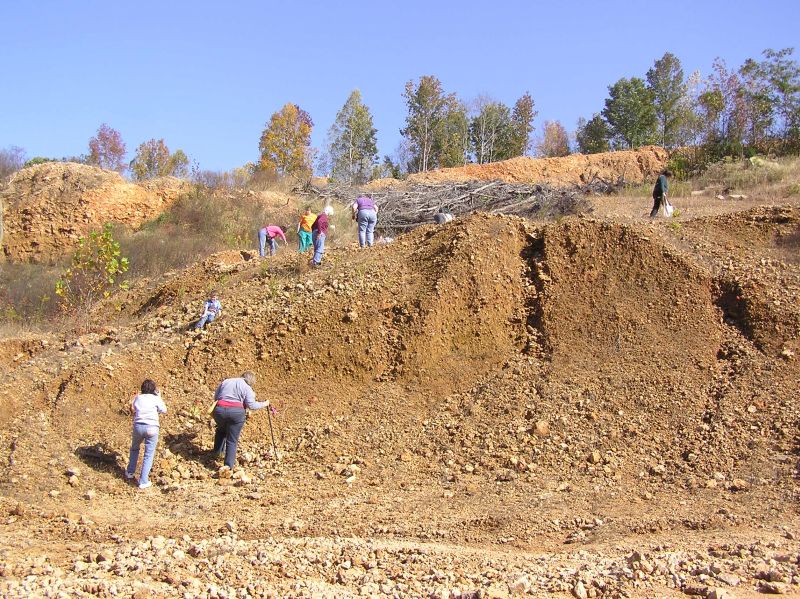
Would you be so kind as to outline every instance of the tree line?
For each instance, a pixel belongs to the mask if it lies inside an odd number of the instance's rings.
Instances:
[[[800,150],[800,65],[792,58],[793,48],[778,50],[766,49],[759,60],[749,58],[737,69],[730,69],[724,60],[718,58],[714,61],[711,74],[703,79],[698,72],[686,77],[679,59],[669,52],[656,61],[643,77],[622,78],[608,88],[608,96],[601,111],[588,120],[579,118],[575,135],[577,149],[584,153],[633,148],[648,144],[657,144],[670,149],[685,147],[701,148],[709,160],[730,156],[741,156],[759,153],[794,153]]]
[[[791,48],[779,50],[765,49],[760,59],[748,59],[737,69],[730,69],[722,58],[714,61],[710,75],[703,77],[697,72],[686,76],[679,59],[668,51],[641,77],[622,78],[610,85],[603,107],[588,119],[579,117],[573,136],[558,120],[545,120],[534,139],[535,101],[527,90],[511,107],[486,95],[467,101],[445,90],[440,80],[431,74],[406,82],[402,95],[407,111],[400,144],[393,154],[378,158],[377,133],[370,108],[365,104],[359,90],[353,90],[337,114],[321,151],[310,147],[314,123],[309,113],[290,101],[271,116],[260,136],[258,160],[224,175],[235,182],[252,175],[309,177],[314,170],[343,183],[358,184],[379,177],[399,177],[405,174],[474,163],[486,163],[534,153],[544,157],[568,155],[571,151],[594,153],[656,144],[671,149],[686,147],[702,149],[705,160],[759,153],[790,153],[800,151],[800,69]],[[128,168],[133,179],[140,180],[164,175],[191,176],[200,180],[218,180],[223,176],[192,166],[183,150],[170,151],[162,139],[152,139],[139,145],[132,161],[125,163],[126,149],[119,133],[104,123],[90,140],[88,155],[67,158],[123,172]],[[22,160],[20,148],[0,151],[0,176]],[[26,164],[49,160],[35,157]]]

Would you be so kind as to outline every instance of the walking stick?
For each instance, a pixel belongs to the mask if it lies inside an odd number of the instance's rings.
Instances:
[[[278,460],[278,456],[275,442],[273,429],[271,417],[272,406],[268,406],[268,418],[269,426],[271,437],[273,452],[274,459],[277,461]]]

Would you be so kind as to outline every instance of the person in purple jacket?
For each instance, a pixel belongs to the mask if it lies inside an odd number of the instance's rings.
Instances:
[[[374,239],[374,232],[377,221],[377,215],[378,209],[376,204],[372,198],[363,194],[357,198],[355,202],[351,205],[353,220],[356,220],[358,224],[358,234],[360,247],[372,247]]]
[[[125,472],[125,478],[129,480],[134,478],[140,450],[140,446],[143,441],[145,449],[139,481],[138,489],[146,489],[152,486],[149,480],[149,475],[153,462],[160,429],[159,418],[159,413],[166,413],[167,409],[153,380],[147,379],[141,383],[141,393],[135,396],[131,403],[133,414],[133,432],[128,465]]]
[[[324,252],[325,240],[327,236],[329,227],[329,218],[333,213],[333,208],[330,206],[326,206],[323,211],[317,217],[312,226],[312,238],[314,250],[314,254],[311,263],[312,265],[317,267],[321,265],[322,256]]]

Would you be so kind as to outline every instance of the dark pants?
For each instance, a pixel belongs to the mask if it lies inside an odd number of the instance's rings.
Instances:
[[[244,408],[232,407],[218,407],[213,410],[213,417],[217,426],[214,443],[214,452],[220,455],[224,449],[225,455],[225,465],[233,469],[235,463],[237,446],[240,434],[245,423],[246,415]]]
[[[654,218],[657,216],[664,198],[664,195],[658,195],[654,197],[654,204],[650,214],[650,218]]]

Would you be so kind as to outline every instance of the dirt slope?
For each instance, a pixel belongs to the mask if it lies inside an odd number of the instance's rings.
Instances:
[[[2,195],[4,232],[2,240],[3,257],[16,261],[50,261],[59,257],[76,245],[79,237],[107,222],[116,222],[136,226],[160,213],[186,188],[186,182],[175,178],[162,178],[140,184],[133,184],[122,178],[118,173],[91,166],[73,163],[50,162],[26,168],[14,174]]]
[[[561,158],[540,158],[522,157],[486,164],[471,164],[461,167],[440,169],[424,173],[418,173],[408,176],[409,183],[433,184],[447,182],[474,180],[491,181],[496,180],[513,183],[545,183],[557,187],[567,187],[587,184],[596,179],[615,182],[621,178],[628,183],[639,183],[653,179],[667,165],[668,153],[662,148],[651,145],[633,150],[584,155],[576,154]],[[368,189],[380,189],[389,186],[403,186],[402,182],[391,179],[381,179],[369,184]]]
[[[630,225],[579,218],[537,227],[521,218],[477,215],[440,227],[425,226],[371,251],[331,250],[322,269],[311,271],[291,252],[261,263],[247,253],[229,252],[130,292],[97,311],[98,332],[46,344],[7,342],[0,358],[12,366],[0,381],[0,483],[4,513],[1,590],[9,597],[54,591],[175,596],[501,596],[513,594],[635,597],[707,595],[718,586],[744,597],[771,584],[791,594],[800,582],[797,493],[800,302],[800,263],[778,259],[777,252],[798,251],[800,208],[779,206],[683,223]],[[283,460],[272,461],[269,423],[263,410],[250,416],[240,446],[245,480],[220,479],[208,453],[212,432],[205,410],[215,384],[248,368],[258,373],[257,393],[279,408],[273,423]],[[128,397],[147,375],[161,382],[171,414],[164,418],[152,493],[141,494],[121,481],[129,439]],[[210,287],[223,288],[224,318],[199,337],[183,331]]]

